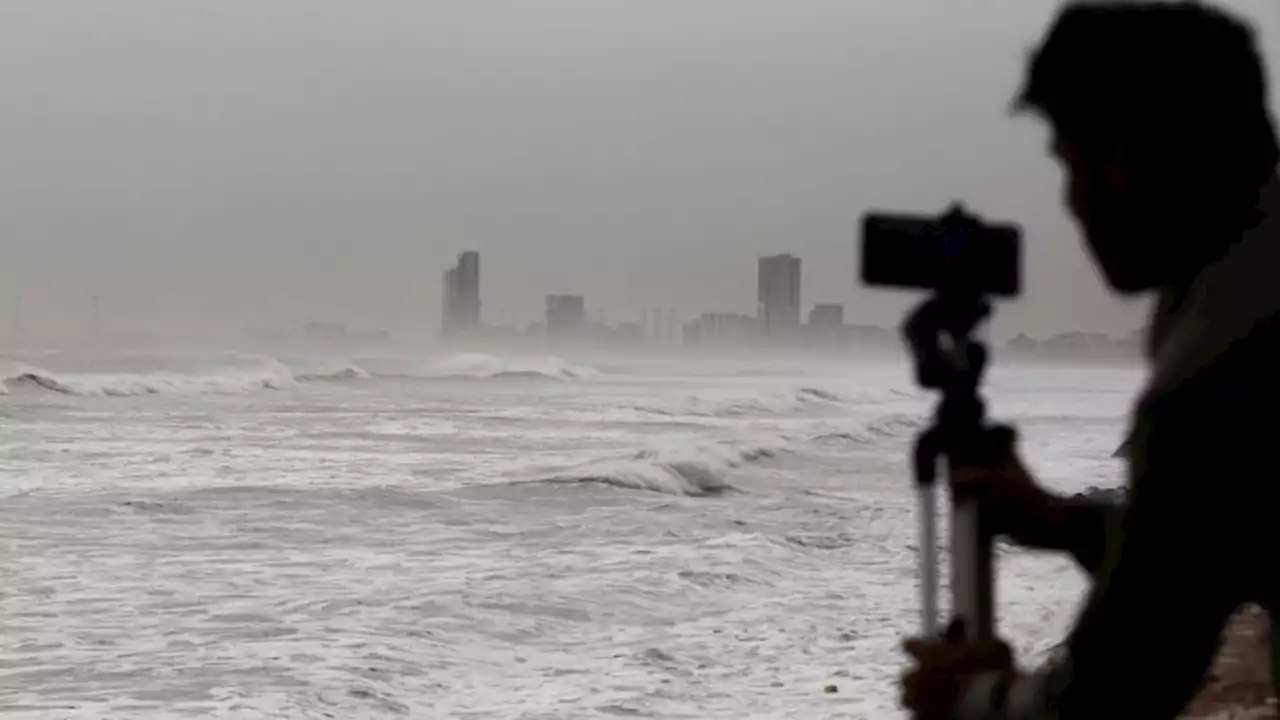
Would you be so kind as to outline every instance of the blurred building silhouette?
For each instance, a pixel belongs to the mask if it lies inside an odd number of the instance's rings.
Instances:
[[[279,327],[256,327],[245,330],[245,336],[250,339],[259,342],[276,342],[286,340],[289,336],[289,330]]]
[[[586,324],[586,315],[584,297],[577,295],[547,295],[546,300],[546,334],[550,337],[571,337],[580,335]]]
[[[685,325],[683,329],[683,344],[688,346],[709,345],[748,345],[758,334],[758,324],[756,319],[748,315],[735,313],[703,313],[696,319]]]
[[[1114,338],[1104,333],[1075,331],[1056,334],[1046,339],[1035,339],[1022,333],[1007,341],[1005,348],[1015,355],[1083,359],[1095,358],[1102,359],[1137,359],[1142,357],[1144,349],[1143,334],[1141,329],[1121,338]]]
[[[312,321],[305,324],[304,334],[308,339],[329,342],[337,342],[347,339],[347,329],[344,323],[326,321]]]
[[[760,258],[758,268],[758,315],[760,331],[767,336],[783,336],[795,334],[801,325],[801,259],[788,254]]]
[[[835,329],[843,327],[844,319],[843,304],[817,304],[809,311],[808,324],[815,329]]]
[[[456,266],[446,271],[443,278],[443,296],[441,332],[447,336],[474,329],[480,325],[481,310],[480,291],[480,260],[478,252],[469,251],[461,253],[458,257]]]

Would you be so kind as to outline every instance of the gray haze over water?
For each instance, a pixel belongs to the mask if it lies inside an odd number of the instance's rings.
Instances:
[[[487,320],[532,321],[548,292],[580,292],[610,320],[631,319],[648,307],[677,306],[686,317],[703,310],[753,311],[756,255],[790,251],[805,258],[805,302],[847,302],[851,322],[894,323],[904,299],[859,292],[853,283],[855,219],[870,206],[934,211],[956,197],[983,213],[1021,221],[1029,231],[1028,299],[1001,315],[1000,331],[1129,330],[1141,321],[1142,305],[1107,300],[1059,204],[1059,171],[1043,152],[1048,133],[1038,121],[1006,113],[1027,56],[1058,6],[1055,2],[879,0],[873,2],[721,0],[262,1],[253,2],[8,0],[0,4],[0,175],[4,200],[0,309],[23,297],[25,323],[50,335],[82,331],[92,295],[102,295],[105,318],[122,329],[210,332],[323,318],[426,336],[437,327],[440,272],[462,248],[482,251]],[[1227,4],[1257,24],[1271,63],[1280,52],[1280,16],[1272,0],[1239,0]]]

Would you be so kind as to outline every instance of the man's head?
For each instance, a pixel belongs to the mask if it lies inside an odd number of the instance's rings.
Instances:
[[[1267,107],[1267,90],[1262,65],[1250,28],[1220,12],[1194,2],[1152,4],[1110,3],[1072,4],[1061,12],[1033,59],[1017,105],[1043,115],[1054,128],[1053,152],[1066,169],[1067,203],[1107,281],[1117,290],[1128,294],[1178,282],[1217,256],[1250,224],[1259,188],[1275,175],[1280,149]]]

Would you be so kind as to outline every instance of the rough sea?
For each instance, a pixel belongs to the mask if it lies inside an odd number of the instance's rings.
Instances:
[[[918,628],[917,515],[906,452],[933,406],[901,360],[661,355],[506,356],[410,353],[341,358],[196,353],[42,354],[0,357],[0,713],[7,718],[444,718],[545,719],[630,718],[749,719],[896,718],[901,639]],[[1111,456],[1123,438],[1131,400],[1144,378],[1140,368],[1011,365],[997,357],[986,384],[992,416],[1017,423],[1028,464],[1050,485],[1063,491],[1121,484],[1122,466]],[[1065,557],[999,549],[998,625],[1028,663],[1042,656],[1070,625],[1088,584]]]

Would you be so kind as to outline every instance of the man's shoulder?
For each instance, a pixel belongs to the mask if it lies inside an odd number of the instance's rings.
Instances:
[[[1202,437],[1224,431],[1238,432],[1238,426],[1245,423],[1253,427],[1280,425],[1280,315],[1273,315],[1258,321],[1247,335],[1230,343],[1213,360],[1174,383],[1150,388],[1142,397],[1136,409],[1136,421],[1152,423],[1157,427],[1171,431],[1187,431]]]
[[[1213,496],[1223,500],[1240,512],[1240,503],[1257,507],[1273,505],[1278,485],[1269,481],[1258,483],[1260,473],[1271,476],[1273,450],[1280,435],[1280,314],[1260,321],[1245,337],[1235,342],[1208,365],[1177,384],[1144,396],[1136,408],[1129,443],[1129,479],[1131,487],[1141,486],[1148,474],[1161,485],[1183,477],[1197,489],[1199,502],[1210,503]]]
[[[1162,387],[1153,387],[1147,398],[1151,404],[1181,405],[1186,404],[1235,405],[1243,408],[1274,401],[1274,395],[1280,391],[1280,312],[1256,320],[1243,336],[1228,343],[1216,353],[1212,361],[1204,364],[1178,381]]]
[[[1244,235],[1220,259],[1203,269],[1178,303],[1161,303],[1153,326],[1161,326],[1160,341],[1153,351],[1151,381],[1143,398],[1151,405],[1230,401],[1250,406],[1270,399],[1268,391],[1274,388],[1280,357],[1280,284],[1273,275],[1280,264],[1280,181],[1273,181],[1265,187],[1260,206],[1264,219]],[[1177,308],[1164,315],[1166,305]]]

